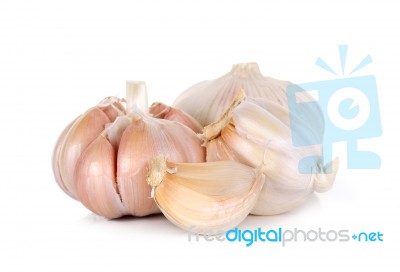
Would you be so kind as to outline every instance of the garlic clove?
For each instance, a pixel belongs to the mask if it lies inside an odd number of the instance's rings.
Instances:
[[[131,124],[127,127],[122,136],[119,146],[117,164],[117,180],[123,203],[130,214],[138,216],[144,216],[150,214],[160,212],[153,199],[150,198],[151,187],[146,182],[146,177],[147,173],[146,169],[148,161],[152,158],[158,155],[163,155],[174,161],[191,162],[201,162],[205,160],[205,150],[201,145],[201,141],[194,132],[185,126],[176,122],[137,115],[133,117]]]
[[[256,202],[263,185],[263,176],[261,172],[261,168],[255,169],[233,161],[224,161],[204,163],[173,163],[160,156],[150,161],[147,182],[154,188],[153,197],[163,213],[171,222],[181,228],[203,234],[212,231],[222,231],[230,229],[239,224],[248,214]]]
[[[72,125],[65,138],[64,143],[60,151],[59,162],[58,161],[60,174],[66,188],[75,199],[76,197],[76,190],[74,184],[74,173],[76,164],[82,153],[88,146],[104,129],[106,124],[112,122],[103,111],[96,107],[89,110],[85,113]]]
[[[266,146],[269,141],[285,141],[304,157],[309,156],[321,156],[322,152],[322,146],[313,144],[323,137],[323,123],[318,123],[308,124],[307,120],[297,117],[293,117],[291,122],[296,122],[297,126],[301,127],[301,132],[297,131],[296,134],[297,139],[301,139],[305,146],[297,147],[293,146],[292,133],[292,129],[290,125],[288,110],[276,104],[272,105],[268,103],[267,107],[273,111],[271,112],[253,103],[254,99],[246,99],[233,110],[230,122],[234,125],[234,129],[237,134],[243,138],[252,142],[256,145],[261,145]]]
[[[178,109],[176,109],[159,102],[155,103],[153,103],[151,107],[149,109],[150,115],[151,113],[154,118],[167,119],[165,120],[175,121],[177,122],[185,125],[191,129],[196,133],[201,133],[203,128],[195,119],[183,111]]]
[[[264,123],[270,121],[270,126],[275,125],[280,127],[284,126],[286,128],[276,132],[282,134],[281,138],[288,142],[292,142],[292,131],[296,131],[296,139],[302,142],[305,148],[301,148],[306,154],[310,154],[310,149],[314,150],[312,154],[320,154],[322,151],[319,145],[314,144],[320,142],[321,142],[324,134],[325,123],[321,109],[317,105],[306,103],[297,109],[296,114],[292,113],[290,116],[288,108],[261,98],[253,98],[245,97],[245,101],[241,107],[237,107],[234,112],[236,116],[236,125],[239,131],[241,128],[241,123],[240,125],[241,116],[244,116],[242,124],[249,125],[252,123],[247,124],[247,119],[252,115],[261,120],[262,127],[266,127]],[[309,95],[301,92],[299,96],[300,101]],[[258,107],[252,109],[252,104],[256,104]],[[262,135],[262,130],[257,133]],[[246,115],[246,105],[248,113]],[[243,130],[248,131],[245,127]],[[260,111],[262,109],[262,114]]]
[[[123,216],[125,213],[124,208],[119,195],[115,178],[116,176],[116,151],[108,140],[102,135],[100,135],[89,145],[80,157],[77,163],[75,174],[75,184],[76,192],[82,204],[96,214],[110,218],[117,218]]]
[[[66,194],[75,199],[76,199],[69,191],[65,185],[63,179],[62,179],[59,167],[59,160],[60,152],[65,140],[67,134],[72,126],[76,121],[79,117],[76,118],[76,119],[72,121],[69,125],[67,125],[61,133],[56,142],[55,146],[53,150],[52,159],[52,167],[54,176],[56,181],[59,186]]]

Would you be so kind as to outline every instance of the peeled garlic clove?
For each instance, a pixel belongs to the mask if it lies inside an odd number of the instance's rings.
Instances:
[[[100,135],[86,148],[77,163],[75,174],[75,186],[78,197],[82,204],[95,213],[110,218],[117,218],[124,215],[125,211],[118,192],[118,188],[116,182],[116,151],[104,135]]]
[[[218,119],[230,105],[236,95],[237,91],[241,88],[245,90],[248,97],[255,98],[264,98],[271,102],[277,103],[286,107],[287,103],[286,87],[292,84],[290,82],[262,76],[257,63],[242,63],[233,65],[232,70],[223,76],[214,80],[203,81],[189,88],[179,96],[173,104],[173,107],[181,109],[196,119],[201,125],[206,126]],[[305,93],[302,96],[310,96]],[[195,107],[192,106],[195,102]]]
[[[159,103],[153,103],[151,107],[149,109],[150,115],[151,113],[154,118],[167,119],[165,120],[175,121],[177,122],[185,125],[191,129],[196,133],[201,133],[203,128],[195,119],[183,111],[166,105],[158,102]]]
[[[205,150],[201,145],[201,141],[194,132],[187,127],[179,123],[167,120],[157,119],[141,115],[133,116],[131,124],[127,127],[122,136],[119,146],[117,164],[117,181],[122,199],[123,203],[130,214],[138,216],[143,216],[158,212],[159,210],[153,199],[150,198],[151,187],[146,182],[146,177],[147,173],[146,168],[149,160],[154,157],[160,155],[165,155],[169,160],[184,162],[201,162],[205,160]]]
[[[321,149],[314,146],[298,148],[291,144],[291,132],[285,117],[278,117],[253,102],[245,96],[243,92],[239,92],[232,104],[219,120],[205,127],[203,135],[207,149],[207,160],[233,159],[254,168],[264,162],[263,172],[265,176],[265,184],[252,214],[267,215],[282,213],[291,210],[306,200],[313,191],[322,192],[328,190],[334,181],[337,170],[337,160],[333,162],[332,170],[317,159],[303,162],[302,167],[309,171],[304,174],[299,168],[300,161],[306,156],[312,155],[316,159],[322,156]],[[282,110],[272,107],[273,112],[284,114]],[[303,137],[314,137],[304,133]],[[314,174],[318,169],[321,174]]]
[[[170,221],[182,229],[204,234],[210,231],[222,231],[230,229],[239,224],[248,214],[256,202],[264,182],[260,167],[255,169],[233,161],[225,161],[205,163],[173,163],[162,157],[158,157],[150,161],[147,181],[153,188],[153,197],[163,213]]]

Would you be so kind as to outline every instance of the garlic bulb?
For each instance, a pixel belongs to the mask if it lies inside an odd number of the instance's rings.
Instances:
[[[326,165],[320,160],[322,150],[318,146],[302,147],[294,147],[291,143],[291,130],[286,121],[287,111],[276,104],[269,105],[272,111],[280,115],[279,118],[259,105],[252,99],[247,98],[242,90],[237,95],[232,104],[219,120],[204,128],[203,136],[207,149],[207,161],[232,160],[238,161],[252,167],[256,167],[264,161],[265,166],[263,170],[266,180],[258,201],[252,212],[253,214],[264,215],[278,214],[291,210],[307,199],[313,191],[323,192],[329,189],[334,181],[338,165],[338,159]],[[303,136],[308,137],[308,134]],[[306,160],[301,160],[306,157]]]
[[[157,204],[166,217],[173,223],[181,228],[203,234],[212,231],[222,231],[231,229],[240,223],[249,213],[255,204],[264,183],[264,178],[261,172],[261,167],[255,169],[233,161],[224,161],[204,163],[174,163],[161,156],[150,161],[147,182],[154,188],[153,196]]]
[[[201,125],[205,126],[217,120],[225,111],[230,105],[236,94],[239,89],[245,90],[247,96],[253,98],[264,98],[271,102],[276,103],[280,105],[287,106],[287,102],[286,87],[291,84],[290,82],[262,76],[257,63],[243,63],[233,65],[232,70],[223,76],[214,80],[203,81],[191,87],[182,93],[175,101],[173,106],[184,111],[195,118]],[[302,94],[302,96],[307,96],[307,94]],[[196,106],[192,106],[194,102]]]
[[[241,222],[249,213],[259,215],[272,215],[289,211],[300,205],[314,192],[324,192],[332,187],[338,168],[338,158],[328,163],[322,159],[322,142],[324,131],[324,117],[316,103],[305,103],[294,117],[289,110],[285,88],[292,83],[262,76],[256,63],[234,65],[231,72],[215,80],[202,82],[190,88],[177,98],[172,107],[156,102],[148,109],[146,88],[144,82],[126,81],[126,99],[109,97],[79,116],[63,130],[57,141],[53,152],[52,165],[56,181],[63,191],[93,212],[108,218],[116,218],[126,215],[142,216],[162,212],[168,219],[181,228],[203,234],[213,231],[229,230]],[[308,102],[312,100],[306,92],[300,92],[296,98],[298,102]],[[293,140],[298,138],[303,146],[294,146]]]
[[[154,200],[150,198],[151,187],[146,183],[146,167],[149,160],[157,155],[161,155],[178,162],[203,162],[205,158],[205,151],[198,136],[190,129],[184,125],[177,122],[154,118],[148,114],[146,89],[143,82],[135,82],[127,81],[127,87],[126,110],[121,103],[125,100],[109,97],[110,103],[104,103],[91,109],[80,117],[68,128],[62,133],[56,145],[53,157],[53,171],[58,182],[67,193],[78,200],[93,212],[108,218],[116,218],[127,214],[142,216],[159,212]]]

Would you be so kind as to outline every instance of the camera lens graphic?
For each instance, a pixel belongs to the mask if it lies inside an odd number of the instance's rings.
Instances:
[[[355,130],[362,127],[368,120],[370,115],[370,105],[368,97],[361,91],[357,89],[349,87],[338,89],[331,97],[328,102],[327,109],[327,113],[332,124],[338,128],[349,131],[351,130]]]

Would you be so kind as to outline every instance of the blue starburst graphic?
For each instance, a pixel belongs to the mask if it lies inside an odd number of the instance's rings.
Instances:
[[[348,45],[339,45],[340,73],[320,57],[318,57],[315,64],[328,72],[341,78],[330,80],[300,84],[293,84],[286,88],[290,115],[293,146],[303,147],[313,145],[322,145],[323,152],[322,157],[310,156],[303,158],[299,163],[299,171],[306,174],[315,171],[321,171],[311,167],[316,162],[325,165],[325,173],[329,173],[329,164],[333,158],[333,144],[337,142],[347,142],[347,169],[379,169],[381,165],[380,156],[374,152],[359,149],[357,140],[380,137],[382,130],[376,81],[375,76],[343,77],[355,73],[372,62],[372,57],[367,54],[348,74],[346,65]],[[314,99],[309,101],[299,101],[298,96],[304,92],[310,92],[317,93]]]

